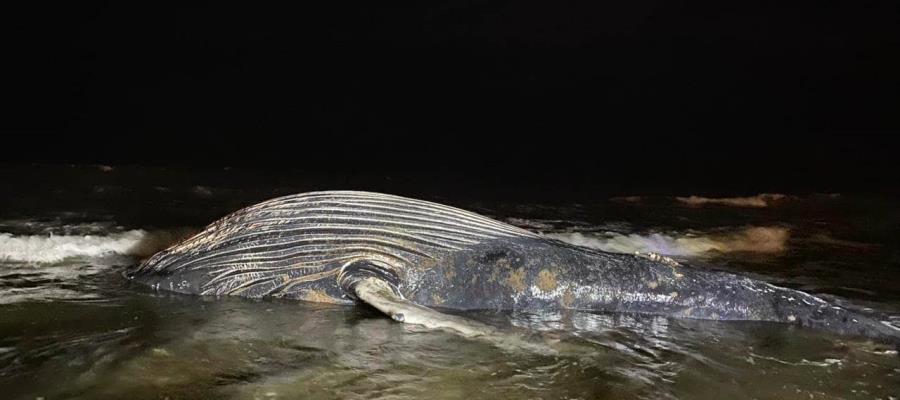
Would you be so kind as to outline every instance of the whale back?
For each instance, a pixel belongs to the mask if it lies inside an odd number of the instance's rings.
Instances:
[[[338,302],[341,296],[334,280],[342,266],[361,260],[367,260],[390,270],[401,279],[412,269],[426,269],[446,259],[449,254],[492,239],[515,237],[538,237],[534,233],[467,211],[436,203],[383,194],[353,191],[327,191],[292,195],[273,199],[237,211],[211,224],[197,234],[149,258],[132,273],[133,278],[156,287],[180,292],[210,295],[239,295],[247,297],[274,296]]]

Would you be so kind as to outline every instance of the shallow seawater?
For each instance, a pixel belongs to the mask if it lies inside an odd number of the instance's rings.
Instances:
[[[590,399],[607,398],[776,399],[900,398],[900,357],[893,346],[778,324],[681,320],[639,315],[572,312],[469,312],[462,315],[494,325],[515,341],[490,342],[393,322],[371,309],[274,300],[220,299],[158,293],[126,281],[120,274],[140,258],[234,209],[274,196],[312,190],[356,187],[328,176],[304,181],[281,178],[258,179],[253,173],[230,170],[215,173],[133,168],[23,166],[8,170],[0,211],[0,391],[2,399],[113,398],[154,399],[378,399],[456,398]],[[613,251],[656,251],[708,268],[724,269],[900,316],[900,285],[894,283],[900,269],[900,206],[894,200],[869,196],[810,194],[716,202],[674,198],[693,194],[621,199],[622,193],[552,202],[484,200],[472,193],[457,197],[422,188],[397,192],[462,207],[571,242]]]

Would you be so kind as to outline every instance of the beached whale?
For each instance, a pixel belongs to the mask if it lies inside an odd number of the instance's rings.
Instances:
[[[232,213],[206,227],[203,231],[151,257],[126,274],[130,278],[159,290],[214,296],[274,297],[342,304],[367,303],[396,320],[436,328],[452,329],[467,335],[479,335],[491,328],[435,309],[475,310],[536,310],[563,309],[641,313],[700,319],[770,321],[795,324],[840,333],[898,341],[900,330],[876,315],[857,312],[805,293],[737,275],[691,267],[662,256],[606,253],[565,243],[467,211],[440,204],[385,194],[351,191],[330,191],[299,194],[273,199]]]

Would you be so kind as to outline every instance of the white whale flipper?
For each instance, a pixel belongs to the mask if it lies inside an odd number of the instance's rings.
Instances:
[[[467,337],[489,336],[496,333],[496,329],[488,325],[457,316],[442,313],[406,300],[393,291],[390,284],[381,279],[374,277],[367,277],[358,281],[354,286],[354,293],[357,298],[386,314],[396,321],[423,326],[430,329],[441,329],[450,330]]]
[[[442,313],[409,301],[396,294],[392,289],[389,283],[376,277],[367,277],[358,281],[354,286],[354,293],[357,298],[386,314],[396,321],[423,326],[428,329],[435,329],[448,331],[469,338],[486,341],[500,348],[511,351],[527,351],[540,354],[555,355],[559,352],[546,343],[533,342],[518,335],[502,332],[488,325],[458,316]]]

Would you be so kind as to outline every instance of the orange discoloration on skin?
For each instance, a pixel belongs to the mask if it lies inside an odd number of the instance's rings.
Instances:
[[[522,292],[525,288],[525,282],[526,274],[524,268],[519,268],[512,271],[509,275],[506,282],[507,286],[513,289],[517,292]]]
[[[429,270],[433,268],[437,265],[436,261],[432,259],[423,259],[414,265],[417,269],[422,271]]]
[[[499,282],[501,270],[503,270],[511,268],[511,263],[509,259],[505,258],[501,258],[493,262],[495,267],[492,272],[488,279],[488,282]]]
[[[321,303],[328,303],[335,304],[340,302],[336,299],[319,290],[306,290],[301,297],[302,300],[307,301]]]
[[[452,266],[449,266],[445,269],[444,276],[447,281],[451,280],[456,276],[456,272],[454,267]]]
[[[541,290],[545,292],[549,292],[556,289],[557,285],[556,274],[552,272],[547,269],[543,269],[538,273],[537,285]]]

